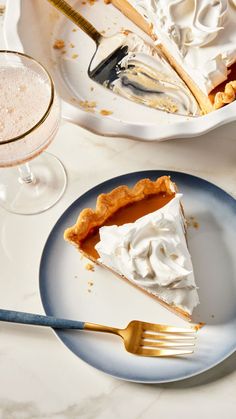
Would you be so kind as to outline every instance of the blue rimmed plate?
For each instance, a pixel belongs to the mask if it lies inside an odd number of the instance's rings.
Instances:
[[[95,267],[94,273],[85,269],[86,259],[81,259],[75,248],[63,240],[63,233],[66,228],[74,224],[80,211],[86,207],[94,207],[98,195],[122,184],[132,185],[142,178],[147,177],[154,179],[165,174],[171,175],[172,180],[176,182],[183,197],[183,202],[186,216],[190,221],[188,232],[188,240],[201,302],[195,313],[195,321],[204,321],[207,325],[199,331],[195,353],[187,357],[169,359],[137,357],[126,352],[120,339],[111,335],[88,332],[72,332],[55,331],[62,342],[80,358],[92,366],[113,376],[126,380],[149,383],[158,383],[178,380],[194,376],[215,366],[236,350],[236,260],[235,256],[236,240],[236,201],[223,190],[202,179],[182,173],[157,171],[153,170],[128,174],[111,179],[93,188],[77,199],[61,216],[50,233],[42,254],[40,269],[40,289],[42,301],[46,314],[79,320],[123,327],[132,319],[138,319],[150,322],[183,325],[184,321],[160,306],[157,302],[100,267]]]

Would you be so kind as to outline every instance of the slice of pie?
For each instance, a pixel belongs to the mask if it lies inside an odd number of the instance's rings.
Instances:
[[[185,319],[190,320],[194,308],[199,302],[197,288],[195,283],[192,264],[186,241],[186,230],[183,209],[180,200],[181,194],[177,193],[176,185],[172,182],[168,176],[163,176],[154,181],[147,179],[140,180],[131,189],[126,186],[121,186],[106,194],[98,195],[96,209],[85,209],[80,213],[75,225],[65,231],[64,238],[76,245],[80,252],[94,262],[102,265],[149,295],[157,299],[160,303]]]
[[[173,67],[188,86],[198,101],[204,114],[234,101],[236,97],[236,7],[235,0],[116,0],[110,0],[116,7],[156,42]]]

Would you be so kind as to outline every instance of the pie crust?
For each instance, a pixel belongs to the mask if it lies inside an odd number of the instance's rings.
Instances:
[[[161,193],[174,196],[177,190],[176,185],[171,181],[169,176],[163,176],[152,182],[150,179],[142,179],[139,181],[131,188],[125,185],[120,186],[114,189],[110,192],[106,194],[100,194],[97,199],[95,210],[89,208],[83,209],[77,220],[75,225],[65,230],[64,236],[65,240],[71,242],[80,248],[80,244],[88,235],[91,231],[104,225],[105,221],[121,208],[127,205],[144,199],[149,196]]]

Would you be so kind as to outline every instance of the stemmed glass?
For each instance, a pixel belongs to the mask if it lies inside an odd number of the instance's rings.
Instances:
[[[60,121],[60,105],[51,76],[43,66],[33,58],[19,52],[5,51],[0,51],[0,175],[0,205],[9,211],[21,214],[33,214],[42,212],[54,205],[62,195],[65,190],[67,179],[65,170],[61,162],[53,155],[44,151],[50,144],[58,130]]]

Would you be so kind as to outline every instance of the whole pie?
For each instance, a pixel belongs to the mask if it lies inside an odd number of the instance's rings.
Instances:
[[[118,9],[152,38],[164,54],[171,65],[190,89],[200,105],[203,113],[207,113],[234,101],[236,96],[236,0],[230,0],[114,0],[110,0]]]
[[[143,179],[137,182],[132,188],[122,185],[105,194],[98,195],[95,209],[87,208],[80,213],[74,226],[67,229],[64,234],[65,239],[75,245],[81,253],[94,262],[106,268],[147,294],[153,297],[164,306],[185,319],[191,320],[193,310],[199,303],[191,259],[187,246],[186,237],[186,226],[181,199],[182,195],[177,192],[177,187],[167,175],[153,181],[149,179]]]

